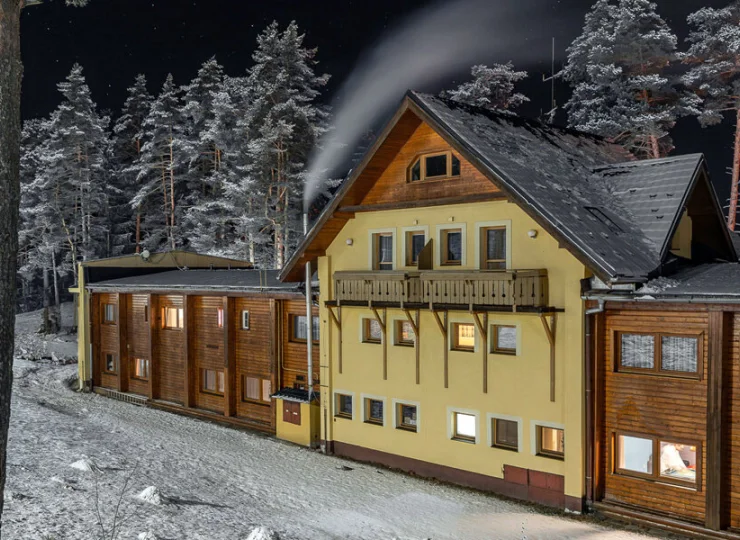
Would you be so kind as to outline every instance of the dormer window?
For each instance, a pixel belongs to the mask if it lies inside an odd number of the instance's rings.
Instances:
[[[408,173],[408,179],[412,182],[430,179],[436,179],[454,177],[460,176],[461,168],[460,160],[455,155],[448,151],[423,155],[416,159],[410,167]]]

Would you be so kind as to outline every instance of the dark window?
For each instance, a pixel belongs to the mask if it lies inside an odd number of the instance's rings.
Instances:
[[[373,268],[375,270],[393,270],[393,237],[391,233],[378,233],[373,235],[374,253]]]
[[[402,404],[398,404],[397,413],[397,428],[417,432],[417,406],[400,403]]]
[[[116,305],[107,303],[103,305],[103,324],[116,324]]]
[[[441,265],[449,265],[458,266],[462,264],[462,254],[463,250],[462,239],[462,229],[448,229],[441,231],[442,241],[442,256]]]
[[[407,233],[406,240],[406,266],[417,266],[418,262],[419,256],[425,245],[425,233],[423,232],[411,231]]]
[[[517,451],[519,446],[518,439],[518,422],[499,418],[493,418],[493,446],[500,448]]]
[[[459,159],[456,156],[452,155],[451,158],[451,176],[460,176],[461,172],[461,167]]]
[[[133,358],[133,376],[135,379],[148,380],[149,378],[149,360],[142,358]]]
[[[115,374],[117,373],[117,355],[113,353],[104,353],[104,371],[108,373]]]
[[[480,268],[489,270],[506,269],[506,227],[490,227],[481,229],[481,263]]]
[[[224,372],[222,371],[207,369],[201,369],[201,391],[205,393],[210,393],[220,395],[224,395],[225,387]]]
[[[412,325],[408,320],[396,320],[396,337],[395,344],[400,345],[413,346],[415,342],[415,337]]]
[[[347,418],[352,418],[353,410],[353,400],[351,395],[337,394],[336,397],[336,416]]]
[[[446,153],[441,155],[425,156],[425,167],[426,171],[425,178],[439,177],[443,177],[448,175],[447,165],[448,163],[447,159],[448,157]]]
[[[495,325],[493,327],[492,344],[492,352],[502,354],[516,354],[517,350],[517,329],[515,326]]]
[[[375,319],[365,318],[367,319],[363,319],[363,342],[368,343],[381,343],[382,339],[382,330],[379,322]]]
[[[369,398],[365,400],[365,422],[369,423],[382,425],[384,421],[384,401]]]
[[[410,171],[410,180],[412,181],[416,181],[421,180],[421,161],[419,158],[414,164],[411,168]]]
[[[459,159],[450,152],[441,152],[424,155],[417,159],[408,169],[408,180],[412,182],[429,179],[452,177],[458,177],[461,173],[461,164]]]
[[[537,426],[537,455],[559,459],[564,459],[564,430],[562,429],[541,426]]]
[[[296,402],[283,401],[283,420],[285,423],[289,423],[297,425],[301,425],[301,404]]]

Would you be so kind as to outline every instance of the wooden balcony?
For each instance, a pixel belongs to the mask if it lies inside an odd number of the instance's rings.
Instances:
[[[537,310],[549,307],[548,279],[546,270],[451,270],[414,272],[390,271],[360,272],[335,272],[335,304],[398,307],[426,307],[433,309],[501,310],[506,311]]]

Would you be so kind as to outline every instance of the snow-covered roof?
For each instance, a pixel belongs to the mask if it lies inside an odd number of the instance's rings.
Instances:
[[[301,284],[288,282],[282,282],[277,279],[278,271],[274,270],[177,270],[133,276],[93,283],[87,287],[93,290],[120,289],[131,290],[207,290],[261,292],[301,292]]]
[[[645,287],[638,290],[636,294],[649,294],[657,298],[668,297],[714,298],[740,301],[740,263],[717,263],[715,264],[705,264],[687,268],[674,274],[667,280],[654,280],[647,283]]]

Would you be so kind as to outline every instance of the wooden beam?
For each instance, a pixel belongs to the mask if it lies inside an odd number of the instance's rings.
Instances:
[[[185,408],[193,408],[193,384],[196,379],[193,375],[194,364],[191,357],[192,357],[193,348],[190,342],[190,329],[194,324],[193,310],[190,307],[192,297],[187,294],[183,296],[183,330],[182,334],[183,344],[184,370],[184,391],[183,402]]]
[[[158,366],[157,349],[155,345],[155,340],[158,334],[156,329],[158,308],[157,303],[157,297],[152,294],[147,294],[148,324],[149,354],[149,362],[150,366],[148,396],[150,400],[154,400],[158,395]]]
[[[540,315],[540,318],[550,345],[550,401],[555,403],[555,379],[556,375],[555,371],[556,367],[555,360],[555,349],[556,327],[557,317],[555,313],[548,316],[544,314]],[[550,321],[548,326],[548,317]]]
[[[382,337],[383,370],[383,380],[387,380],[387,327],[386,323],[387,319],[387,311],[383,308],[383,319],[381,319],[379,314],[377,308],[371,307],[375,318],[381,327]]]
[[[119,345],[118,358],[118,391],[123,392],[128,392],[129,372],[129,359],[128,350],[129,348],[127,326],[127,301],[129,296],[125,294],[117,294],[117,316],[116,321],[118,332]]]
[[[433,310],[432,312],[439,328],[443,336],[444,343],[443,346],[443,362],[444,366],[443,370],[444,388],[448,388],[449,384],[448,353],[449,348],[448,337],[448,316],[447,311],[443,311],[443,321],[439,316],[439,312]]]
[[[222,302],[223,310],[223,332],[224,366],[224,416],[231,417],[236,415],[236,387],[237,389],[235,352],[231,342],[233,338],[231,308],[234,302],[224,295]]]
[[[415,363],[415,367],[416,385],[420,384],[420,334],[419,330],[420,320],[420,311],[417,309],[415,313],[415,320],[408,309],[403,309],[406,317],[414,332]]]
[[[482,363],[483,386],[483,394],[487,393],[488,387],[488,364],[487,360],[488,354],[488,312],[483,312],[483,321],[480,320],[478,313],[472,313],[476,325],[482,337],[482,357],[483,365]]]
[[[337,307],[337,314],[334,313],[333,307],[327,306],[328,311],[332,320],[337,327],[338,331],[338,349],[337,353],[338,367],[338,373],[342,375],[343,369],[342,351],[343,347],[342,340],[341,307]]]
[[[726,343],[730,335],[731,322],[730,314],[720,311],[709,311],[709,338],[707,417],[706,486],[706,502],[705,525],[708,529],[719,530],[727,525],[724,515],[722,502],[724,498],[723,487],[723,480],[726,475],[727,471],[723,471],[723,452],[725,444],[723,434],[723,425],[726,419],[723,404],[723,371],[727,350]]]
[[[402,209],[407,209],[436,206],[502,200],[508,199],[503,193],[488,193],[486,194],[478,194],[463,196],[448,197],[435,199],[427,199],[414,201],[386,203],[369,205],[363,205],[343,206],[339,208],[339,212],[335,212],[334,216],[345,213],[354,216],[355,213]]]

